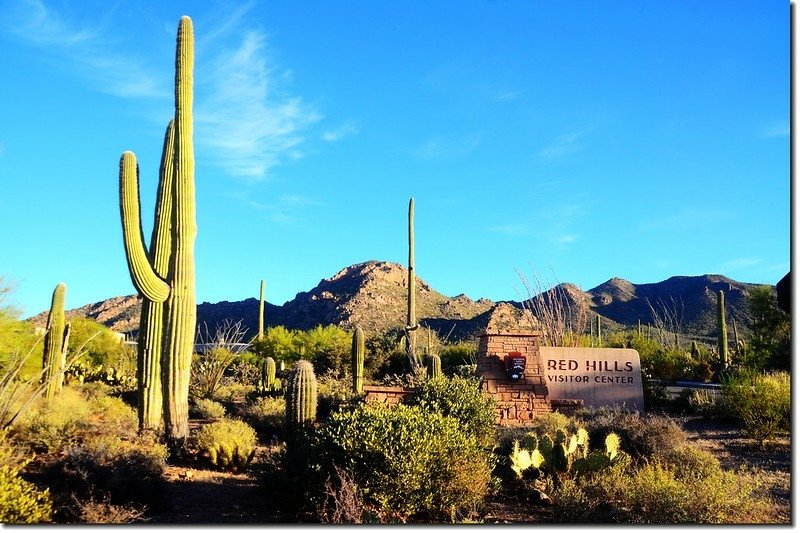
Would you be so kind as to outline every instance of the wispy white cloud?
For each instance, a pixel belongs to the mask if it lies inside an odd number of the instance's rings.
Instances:
[[[434,136],[424,143],[412,150],[415,156],[422,158],[430,158],[444,156],[456,156],[465,155],[476,149],[481,144],[481,136],[477,134],[454,138],[448,138],[438,135]]]
[[[205,146],[218,164],[231,174],[253,181],[259,181],[266,178],[269,170],[286,158],[297,159],[303,156],[301,145],[305,139],[304,132],[308,127],[321,119],[321,115],[307,105],[299,97],[279,96],[276,87],[289,73],[267,68],[266,37],[262,31],[252,30],[246,32],[235,47],[221,47],[206,67],[204,73],[207,86],[198,99],[195,117],[198,127],[198,142]]]
[[[18,0],[6,4],[0,12],[0,31],[27,45],[40,49],[45,55],[56,59],[60,66],[73,72],[87,80],[94,90],[124,98],[135,97],[163,98],[169,96],[168,80],[161,81],[161,77],[155,74],[143,59],[116,51],[110,44],[105,22],[95,22],[94,26],[82,25],[69,20],[63,15],[48,7],[39,0]]]
[[[730,272],[752,267],[763,263],[763,259],[748,257],[743,257],[730,260],[721,265],[719,272]]]
[[[790,127],[788,121],[776,121],[769,124],[764,127],[761,132],[761,136],[767,138],[784,137],[788,137],[790,134]]]
[[[349,119],[335,129],[326,131],[322,133],[322,140],[329,142],[333,142],[338,141],[345,137],[359,133],[358,125],[353,119]]]
[[[491,98],[497,101],[506,101],[517,100],[522,95],[524,91],[497,91]]]
[[[585,149],[586,145],[585,140],[589,133],[594,130],[593,126],[579,131],[558,136],[546,146],[539,150],[538,155],[541,159],[547,162],[552,162],[566,158],[576,154]]]
[[[578,240],[578,236],[574,234],[563,234],[556,237],[555,241],[559,244],[565,245],[566,244],[570,244]]]
[[[301,195],[282,195],[278,197],[277,202],[267,204],[254,201],[248,201],[247,204],[251,207],[264,212],[270,221],[280,224],[289,224],[299,222],[303,220],[302,211],[309,207],[317,207],[325,204],[309,197]]]

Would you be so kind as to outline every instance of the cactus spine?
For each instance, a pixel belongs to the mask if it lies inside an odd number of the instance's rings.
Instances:
[[[428,356],[427,364],[428,376],[431,379],[440,378],[442,375],[441,360],[440,355],[432,354]]]
[[[728,351],[727,332],[724,297],[724,293],[721,289],[718,293],[718,343],[719,361],[721,369],[724,370],[728,367]]]
[[[351,352],[352,360],[353,391],[358,394],[363,393],[364,367],[365,338],[361,326],[356,326],[353,336]]]
[[[155,304],[163,304],[161,313],[148,314],[147,329],[143,329],[145,337],[139,341],[146,349],[160,351],[160,370],[165,436],[169,446],[175,451],[184,450],[188,434],[188,393],[191,358],[193,350],[196,319],[194,248],[197,229],[196,222],[192,107],[193,99],[194,38],[191,18],[184,16],[179,22],[176,51],[175,100],[175,116],[167,130],[153,239],[149,255],[144,245],[140,221],[138,169],[133,152],[124,152],[120,164],[120,206],[126,254],[133,283],[150,308]],[[150,351],[140,357],[140,398],[156,387],[156,352]],[[140,425],[146,427],[155,419],[154,410],[155,394],[140,407]],[[161,338],[162,344],[158,348],[155,338]]]
[[[416,301],[415,278],[414,243],[414,199],[412,196],[409,201],[408,220],[408,287],[407,310],[407,320],[405,328],[406,344],[407,355],[413,371],[418,370],[420,366],[416,351],[416,331],[419,326],[416,321]]]
[[[65,309],[66,284],[60,282],[53,292],[46,333],[44,340],[43,365],[46,388],[46,400],[51,400],[62,390],[64,378],[65,363],[69,333],[69,328],[66,324]]]
[[[262,340],[264,335],[264,313],[265,291],[265,284],[264,280],[261,280],[260,287],[259,315],[258,318],[258,340]]]
[[[296,363],[287,393],[286,404],[286,423],[290,429],[313,423],[316,417],[317,399],[317,385],[312,363],[305,360],[301,360]]]

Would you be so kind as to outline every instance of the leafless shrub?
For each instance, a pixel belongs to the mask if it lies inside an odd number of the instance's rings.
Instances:
[[[190,391],[193,397],[200,398],[212,398],[220,386],[224,372],[236,357],[235,350],[243,345],[242,340],[246,333],[246,328],[242,328],[241,321],[235,322],[226,319],[222,324],[218,325],[213,335],[209,333],[208,326],[204,322],[205,335],[198,334],[199,345],[203,348],[193,361],[190,382]]]
[[[349,472],[334,464],[334,474],[328,477],[324,485],[325,497],[319,512],[320,518],[323,523],[338,524],[363,524],[364,504],[360,490],[353,477]]]
[[[655,306],[647,299],[645,299],[650,309],[654,324],[658,337],[658,342],[665,347],[673,346],[677,348],[678,338],[681,333],[685,309],[682,299],[677,300],[671,296],[668,303],[659,298]]]
[[[589,319],[588,304],[582,296],[576,304],[563,285],[543,280],[533,267],[530,281],[521,271],[517,270],[527,296],[523,301],[523,307],[529,311],[532,318],[531,328],[541,330],[544,344],[550,346],[578,346],[580,342],[580,336],[585,332]]]
[[[116,505],[111,503],[107,499],[99,501],[92,497],[87,500],[80,500],[73,495],[73,505],[81,523],[88,524],[126,524],[138,522],[142,522],[147,508],[128,505]]]

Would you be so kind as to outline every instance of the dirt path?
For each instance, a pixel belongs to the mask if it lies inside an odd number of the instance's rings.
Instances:
[[[263,484],[259,478],[259,466],[268,448],[262,446],[258,448],[253,463],[246,472],[238,474],[180,466],[168,466],[164,474],[166,485],[164,492],[164,501],[170,503],[163,508],[148,514],[147,519],[148,523],[218,524],[223,523],[254,524],[275,522],[274,511],[270,508]]]

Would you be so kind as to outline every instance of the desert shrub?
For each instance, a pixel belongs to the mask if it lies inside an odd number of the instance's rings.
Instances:
[[[317,416],[317,420],[326,420],[332,412],[338,410],[343,406],[349,405],[357,396],[352,389],[352,380],[347,372],[341,378],[336,371],[329,370],[317,378],[317,393],[318,397]],[[316,372],[316,363],[313,364]]]
[[[688,389],[683,391],[682,398],[690,412],[700,415],[707,419],[718,418],[726,416],[726,411],[722,397],[717,392],[704,389]]]
[[[22,417],[18,421],[12,429],[11,437],[19,444],[26,446],[34,451],[42,453],[50,453],[59,451],[71,442],[77,439],[79,432],[88,427],[91,410],[89,403],[81,393],[69,387],[64,387],[60,394],[54,398],[48,403],[41,399]]]
[[[167,450],[165,446],[155,441],[153,437],[146,436],[124,439],[112,434],[103,434],[84,439],[80,444],[73,445],[66,450],[66,457],[52,474],[66,485],[66,491],[74,495],[80,500],[88,500],[105,501],[114,505],[128,505],[133,502],[154,505],[158,503],[162,487],[162,475],[166,465]],[[80,515],[80,509],[71,511],[73,515]]]
[[[791,395],[790,375],[786,372],[776,372],[764,374],[748,371],[736,374],[724,381],[722,391],[725,403],[731,414],[742,422],[748,435],[759,442],[760,447],[780,431],[788,431],[790,427]]]
[[[78,520],[81,524],[127,524],[136,522],[142,520],[145,514],[145,508],[133,505],[119,505],[110,503],[107,499],[99,501],[92,497],[88,499],[75,502],[77,507],[76,513]]]
[[[9,524],[29,524],[47,522],[51,521],[52,511],[52,504],[48,490],[40,491],[32,484],[20,477],[20,472],[30,460],[27,456],[14,448],[6,438],[6,433],[0,430],[0,523]]]
[[[459,342],[445,345],[440,349],[438,354],[441,359],[443,371],[450,373],[454,371],[456,367],[476,364],[477,345],[473,342],[459,341]]]
[[[223,405],[213,400],[205,398],[200,398],[191,405],[190,412],[196,417],[204,419],[218,419],[223,417],[227,414]]]
[[[640,457],[663,456],[675,449],[684,446],[687,442],[687,436],[676,421],[667,416],[645,415],[616,408],[601,408],[597,409],[586,409],[578,414],[589,433],[591,444],[593,448],[602,446],[602,441],[608,433],[613,432],[619,435],[621,439],[621,447],[633,457]]]
[[[383,521],[407,521],[413,519],[454,519],[459,511],[471,509],[481,502],[486,493],[490,475],[490,459],[474,436],[462,430],[457,419],[414,406],[398,405],[389,407],[375,404],[363,404],[352,411],[334,413],[320,436],[327,466],[336,465],[351,473],[366,502],[375,509]]]
[[[696,448],[690,444],[670,451],[664,458],[666,463],[674,468],[674,471],[677,478],[684,478],[693,477],[708,478],[718,474],[721,470],[720,461],[710,452]]]
[[[190,396],[197,398],[212,398],[215,394],[220,386],[224,373],[227,368],[234,360],[236,356],[231,350],[216,346],[201,354],[196,354],[193,356],[190,382]]]
[[[317,513],[322,523],[341,524],[360,524],[364,522],[365,508],[361,489],[355,482],[352,475],[343,469],[334,465],[332,474],[326,479],[324,487],[325,495],[321,506]]]
[[[246,468],[253,458],[257,442],[255,430],[244,422],[239,420],[225,419],[200,427],[195,436],[195,444],[200,453],[210,464],[219,468],[237,471]]]
[[[563,414],[558,412],[551,412],[534,418],[529,426],[531,431],[535,432],[540,436],[547,434],[551,436],[554,436],[558,430],[566,430],[575,424],[570,418]]]
[[[462,429],[474,437],[485,447],[491,447],[495,441],[495,403],[492,397],[483,393],[480,389],[480,379],[454,376],[428,380],[420,387],[405,401],[409,405],[418,405],[424,409],[436,412],[457,419]]]
[[[605,522],[665,524],[690,523],[696,524],[719,523],[748,523],[753,515],[769,503],[758,494],[759,487],[750,477],[721,470],[719,466],[702,453],[696,454],[683,448],[680,452],[673,452],[675,460],[679,454],[684,462],[681,467],[656,459],[630,469],[612,468],[581,478],[567,480],[552,491],[554,520],[561,522]]]
[[[263,397],[258,399],[254,402],[247,405],[240,413],[245,422],[246,422],[257,431],[262,434],[269,435],[277,435],[281,434],[285,418],[286,407],[284,398]]]

